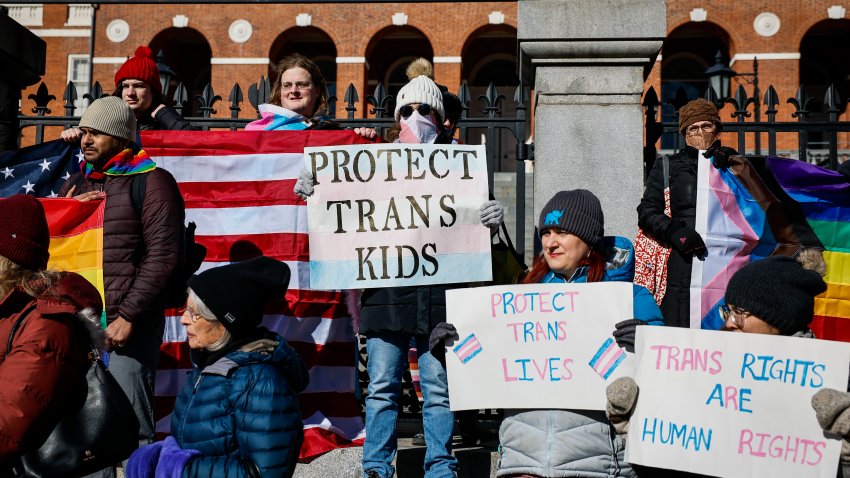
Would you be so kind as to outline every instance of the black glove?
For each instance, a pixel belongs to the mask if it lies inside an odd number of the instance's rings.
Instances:
[[[739,155],[737,151],[729,147],[721,146],[719,141],[715,141],[705,152],[705,156],[712,159],[714,165],[718,168],[728,168],[729,164],[728,160],[729,156]]]
[[[625,348],[629,352],[634,352],[635,336],[637,327],[647,325],[644,321],[636,319],[628,319],[615,324],[615,331],[612,333],[619,347]]]
[[[700,256],[706,251],[706,246],[702,238],[696,230],[682,223],[671,230],[669,234],[669,241],[674,249],[683,255],[688,256],[695,255]]]
[[[454,341],[459,339],[459,336],[454,326],[449,323],[443,322],[438,324],[437,324],[431,333],[429,339],[429,351],[434,351],[439,346],[451,345]]]

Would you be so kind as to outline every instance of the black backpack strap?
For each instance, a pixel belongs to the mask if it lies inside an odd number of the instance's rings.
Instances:
[[[36,307],[37,305],[33,304],[22,312],[17,319],[13,325],[10,332],[7,342],[7,348],[5,353],[5,357],[8,357],[12,348],[13,343],[13,339],[15,335],[20,328],[23,322]]]
[[[665,155],[662,158],[663,173],[664,177],[663,179],[664,183],[664,189],[669,188],[669,156]]]
[[[132,204],[137,215],[141,220],[146,190],[146,184],[148,173],[141,173],[133,176],[132,184],[131,197]]]

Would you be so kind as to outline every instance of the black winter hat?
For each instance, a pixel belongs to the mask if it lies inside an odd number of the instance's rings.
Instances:
[[[801,264],[793,258],[784,256],[772,256],[751,263],[736,272],[729,281],[725,295],[725,302],[748,311],[778,329],[782,335],[792,335],[797,332],[806,329],[813,319],[814,309],[814,297],[827,290],[827,285],[817,272],[803,268]]]
[[[540,214],[538,228],[539,234],[550,228],[557,228],[573,234],[580,238],[592,248],[597,250],[601,250],[604,233],[604,217],[600,201],[591,191],[581,189],[566,191],[560,191],[545,205]]]
[[[194,292],[215,315],[234,338],[243,337],[258,327],[262,320],[266,303],[272,299],[281,298],[285,295],[290,279],[290,271],[286,263],[264,256],[207,270],[189,279],[188,285]]]

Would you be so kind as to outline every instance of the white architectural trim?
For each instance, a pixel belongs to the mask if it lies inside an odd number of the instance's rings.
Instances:
[[[366,63],[366,57],[343,57],[339,56],[335,58],[337,64],[362,64]]]
[[[68,15],[66,23],[65,21],[65,26],[91,26],[91,19],[94,13],[94,6],[91,4],[68,4]]]
[[[17,22],[24,26],[43,26],[43,5],[41,4],[20,5],[8,4],[1,4],[8,8],[8,16]]]
[[[438,63],[462,63],[462,57],[458,56],[433,56],[433,63],[437,64]]]
[[[735,61],[750,60],[757,58],[761,61],[764,60],[799,60],[802,55],[798,52],[788,52],[786,53],[736,53],[730,60],[730,66],[734,65]]]
[[[210,64],[219,65],[268,65],[270,62],[269,58],[265,57],[220,57],[216,58],[211,58]]]
[[[93,57],[93,64],[123,64],[129,57]]]
[[[312,15],[308,13],[300,13],[295,17],[296,26],[303,27],[311,26],[312,22]]]
[[[503,12],[499,11],[492,11],[488,16],[488,20],[490,24],[498,25],[499,24],[503,24],[505,20],[505,16]]]
[[[126,40],[130,33],[130,27],[128,22],[123,19],[114,19],[107,25],[106,32],[107,38],[114,43],[120,43]]]
[[[707,11],[702,8],[695,8],[690,11],[689,15],[691,21],[696,22],[702,22],[706,21],[707,17]]]
[[[403,12],[398,12],[393,14],[391,18],[392,24],[396,26],[403,26],[408,24],[408,16]]]
[[[91,33],[89,29],[30,29],[31,32],[36,35],[43,38],[50,37],[63,37],[67,38],[78,37],[90,37]]]
[[[827,14],[829,19],[841,19],[845,17],[846,11],[845,7],[838,5],[833,5],[827,9]]]
[[[753,24],[754,29],[759,36],[768,37],[774,36],[779,30],[781,26],[780,18],[775,13],[769,12],[763,12],[756,17]]]

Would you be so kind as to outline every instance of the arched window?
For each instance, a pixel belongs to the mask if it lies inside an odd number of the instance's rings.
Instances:
[[[850,20],[842,19],[828,19],[813,25],[806,33],[801,41],[799,75],[800,84],[814,100],[809,109],[814,112],[807,118],[811,121],[827,121],[828,117],[823,108],[823,102],[828,86],[834,85],[842,101],[837,105],[843,114],[846,110],[848,95],[850,95],[850,48]],[[811,132],[809,136],[809,144],[811,149],[825,149],[827,139],[825,133]],[[848,147],[846,143],[838,147],[844,150]]]
[[[164,63],[176,73],[176,82],[182,82],[187,89],[190,100],[183,112],[184,116],[198,116],[198,104],[192,99],[197,95],[201,95],[205,86],[211,82],[211,69],[210,62],[212,55],[210,46],[203,34],[191,28],[176,28],[172,27],[161,31],[152,39],[149,45],[155,55],[161,50],[164,55]]]
[[[287,55],[298,53],[314,61],[318,66],[326,82],[329,97],[336,97],[337,91],[336,79],[337,75],[336,59],[337,51],[335,44],[329,35],[321,29],[311,26],[309,27],[293,27],[281,33],[272,44],[269,54],[269,79],[272,85],[277,78],[274,73],[274,65]],[[335,116],[336,110],[336,101],[332,100],[329,106],[331,116]]]
[[[366,49],[367,69],[367,88],[366,95],[371,94],[379,82],[383,83],[389,94],[395,96],[400,88],[408,82],[405,71],[409,63],[417,57],[423,57],[431,61],[433,60],[433,49],[427,37],[419,30],[410,26],[389,26],[376,33],[370,41]]]
[[[703,97],[708,87],[708,80],[704,72],[715,63],[715,58],[719,50],[724,61],[728,63],[730,41],[728,33],[717,25],[709,22],[689,22],[675,29],[665,39],[662,50],[661,75],[661,90],[662,116],[664,121],[671,121],[676,110],[668,103],[672,102],[681,88],[689,99]],[[662,148],[669,149],[675,147],[676,141],[675,133],[662,135]]]

